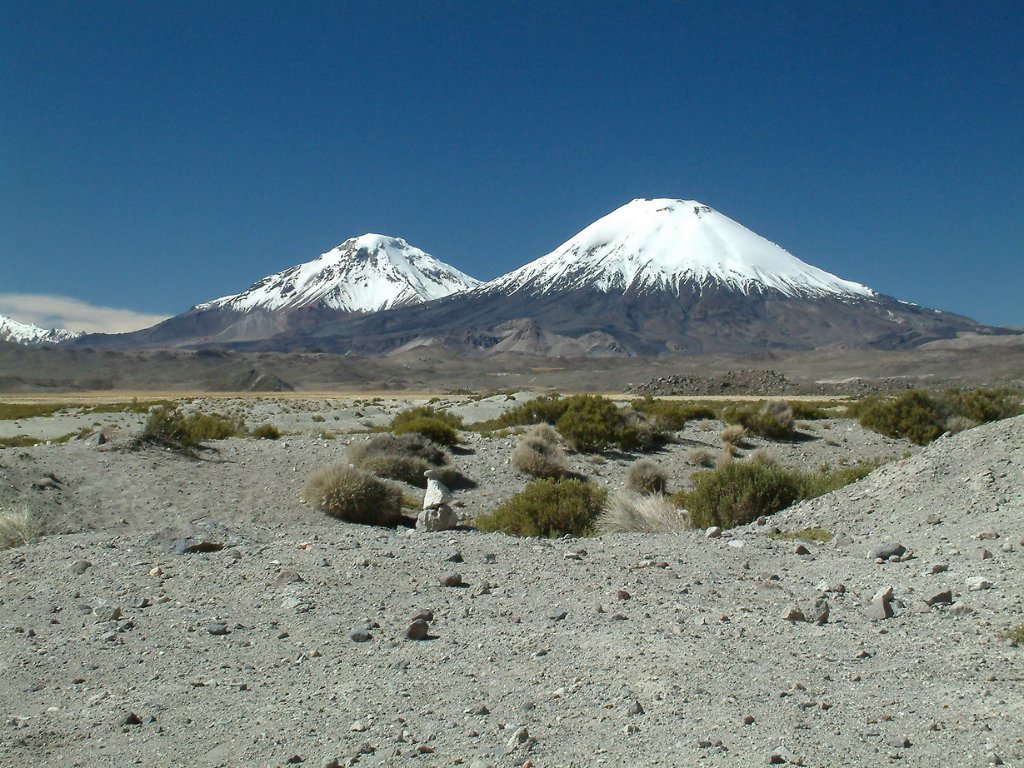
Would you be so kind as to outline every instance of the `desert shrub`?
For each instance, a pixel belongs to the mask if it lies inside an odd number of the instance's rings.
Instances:
[[[423,473],[429,469],[445,465],[449,457],[442,449],[418,432],[411,432],[402,435],[380,434],[367,441],[352,443],[347,452],[349,462],[355,466],[378,476],[406,482],[425,489],[427,483]],[[453,468],[452,472],[458,474]]]
[[[483,531],[497,531],[519,536],[536,536],[557,537],[565,535],[582,536],[591,534],[595,521],[602,510],[607,493],[604,489],[576,479],[541,479],[530,482],[524,489],[507,500],[492,512],[476,518],[476,526]]]
[[[864,461],[850,466],[834,468],[824,465],[816,472],[800,473],[800,499],[808,499],[823,495],[843,487],[864,478],[880,465],[881,461]]]
[[[1024,624],[1018,624],[1018,625],[1001,630],[998,634],[999,637],[1014,646],[1024,646]]]
[[[789,405],[782,401],[769,401],[759,408],[751,406],[730,406],[723,410],[723,418],[727,423],[744,427],[748,433],[760,436],[772,440],[788,439],[793,437],[793,427],[794,419],[793,412]]]
[[[714,419],[718,417],[716,411],[708,406],[658,399],[649,396],[642,399],[635,400],[630,404],[634,410],[643,413],[652,418],[659,429],[670,431],[678,431],[683,430],[687,421],[705,419]]]
[[[622,492],[611,495],[595,525],[600,534],[627,533],[672,533],[688,529],[690,525],[689,515],[686,511],[679,508],[663,495],[656,495]]]
[[[582,395],[570,398],[568,407],[556,424],[557,430],[573,449],[580,452],[595,452],[603,450],[618,441],[620,433],[620,417],[619,410],[613,402],[600,396]]]
[[[658,427],[655,420],[633,409],[625,409],[618,412],[619,422],[617,433],[616,444],[621,450],[646,452],[655,450],[666,443],[668,439],[667,434]]]
[[[332,517],[354,523],[387,526],[396,525],[403,520],[401,512],[402,492],[400,486],[380,480],[366,472],[343,464],[337,464],[317,470],[307,481],[302,491],[302,499],[322,510]]]
[[[858,419],[862,426],[892,438],[906,438],[918,445],[925,445],[940,436],[944,432],[943,425],[946,415],[941,403],[937,399],[917,390],[911,390],[893,399],[874,396],[865,398],[848,406],[848,413]]]
[[[557,395],[542,395],[506,411],[497,418],[473,424],[472,429],[480,431],[492,431],[517,426],[522,426],[542,423],[555,424],[565,412],[569,405],[570,399],[563,399]]]
[[[640,458],[628,467],[626,474],[626,488],[631,491],[643,494],[665,494],[667,490],[668,473],[663,467],[650,459]]]
[[[752,462],[732,462],[718,469],[698,472],[692,476],[693,490],[686,492],[683,501],[695,525],[701,527],[717,526],[728,528],[749,523],[764,515],[770,515],[788,507],[800,498],[800,484],[796,475],[772,463],[756,461]]]
[[[423,435],[434,442],[444,446],[454,446],[458,441],[457,430],[462,429],[462,419],[448,412],[436,409],[431,406],[419,406],[401,412],[394,417],[391,424],[392,431],[397,435],[412,433],[417,433]]]
[[[31,514],[26,510],[15,510],[0,506],[0,551],[29,543],[35,538],[35,527]]]
[[[688,452],[688,461],[698,466],[709,468],[713,467],[715,462],[715,453],[709,449],[705,448],[695,448]]]
[[[790,401],[788,405],[791,411],[792,418],[796,420],[808,421],[819,420],[830,418],[829,413],[824,409],[828,407],[827,403],[808,401]]]
[[[810,527],[802,529],[787,531],[778,531],[769,534],[769,538],[787,541],[806,541],[823,543],[829,541],[833,538],[833,534],[829,531],[820,527]]]
[[[535,477],[546,478],[556,478],[569,474],[569,467],[563,450],[552,438],[554,431],[545,425],[547,432],[535,428],[521,438],[512,453],[512,464],[518,470]]]
[[[281,437],[281,431],[272,424],[266,423],[255,428],[252,432],[252,436],[258,439],[266,439],[275,440]]]
[[[202,446],[204,441],[223,439],[244,434],[244,423],[239,419],[235,419],[216,414],[208,414],[201,411],[186,414],[177,406],[161,405],[151,411],[143,429],[142,440],[188,451]]]
[[[725,450],[731,454],[731,452],[742,445],[746,436],[746,429],[738,424],[732,424],[723,429],[719,436],[720,442]]]
[[[965,391],[958,389],[949,389],[944,393],[943,398],[951,415],[961,417],[978,424],[1010,418],[1024,413],[1024,396],[1021,391],[1010,388],[990,388]]]

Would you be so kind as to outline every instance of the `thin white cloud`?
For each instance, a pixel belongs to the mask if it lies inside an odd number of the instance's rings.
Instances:
[[[0,293],[0,314],[23,323],[30,323],[47,329],[59,328],[90,333],[119,333],[137,330],[151,326],[167,318],[167,315],[142,313],[131,310],[97,306],[75,298],[57,295],[37,294]]]

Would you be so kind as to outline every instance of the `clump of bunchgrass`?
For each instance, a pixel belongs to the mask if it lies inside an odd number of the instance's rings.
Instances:
[[[667,494],[668,480],[668,473],[664,467],[649,459],[641,458],[629,466],[626,473],[625,489],[638,493],[647,494]]]
[[[690,528],[690,517],[686,510],[680,509],[666,496],[659,494],[649,494],[629,492],[618,492],[610,496],[596,524],[597,531],[601,534],[628,533],[674,533]]]
[[[252,435],[254,438],[261,439],[275,440],[281,437],[282,433],[277,427],[269,423],[265,423],[252,430]]]
[[[5,507],[0,507],[0,550],[12,548],[30,543],[36,536],[36,527],[32,515],[27,509],[16,510]]]
[[[558,442],[557,434],[548,424],[538,425],[522,436],[513,451],[511,459],[513,467],[526,474],[541,478],[554,478],[567,476],[570,472],[565,454]]]
[[[344,464],[335,464],[316,471],[307,481],[302,491],[302,499],[307,503],[319,508],[331,517],[354,523],[382,526],[393,526],[403,522],[402,507],[402,492],[400,486],[383,481],[366,472]]]
[[[397,435],[412,433],[417,433],[442,446],[455,446],[458,442],[458,430],[462,428],[462,418],[443,410],[428,405],[411,408],[398,413],[392,420],[391,429]]]

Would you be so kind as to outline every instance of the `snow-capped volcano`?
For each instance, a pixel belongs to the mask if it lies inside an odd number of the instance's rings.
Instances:
[[[435,299],[475,287],[479,281],[440,261],[402,239],[376,234],[366,234],[348,240],[310,262],[300,264],[262,279],[240,294],[228,296],[194,307],[199,311],[222,308],[243,312],[259,309],[273,311],[290,310],[314,306],[346,312],[371,312]]]
[[[678,295],[686,288],[717,285],[748,294],[775,291],[790,296],[846,296],[864,298],[876,296],[874,291],[857,283],[842,279],[798,259],[784,249],[706,205],[694,200],[662,199],[637,199],[602,217],[550,253],[485,285],[483,290],[510,294],[520,291],[543,294],[585,288],[617,293],[667,290]]]
[[[22,323],[7,317],[0,315],[0,340],[9,341],[26,345],[52,344],[64,342],[81,336],[81,332],[75,332],[64,329],[45,329],[32,324]]]

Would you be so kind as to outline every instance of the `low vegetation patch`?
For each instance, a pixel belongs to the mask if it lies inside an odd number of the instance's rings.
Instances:
[[[393,418],[390,429],[397,435],[412,433],[418,433],[440,445],[447,446],[455,446],[458,442],[458,430],[463,427],[461,418],[444,410],[440,410],[428,405],[416,407],[402,411]]]
[[[825,467],[817,472],[807,473],[787,469],[770,460],[755,459],[746,461],[731,461],[711,470],[696,472],[692,477],[693,489],[673,494],[674,502],[687,509],[694,524],[699,527],[719,526],[729,528],[750,523],[759,517],[771,515],[788,507],[798,501],[809,499],[837,489],[864,477],[877,467],[877,463],[871,462],[833,470]]]
[[[245,426],[241,419],[198,411],[186,414],[178,406],[170,407],[162,405],[151,411],[143,430],[142,441],[162,445],[169,448],[191,452],[200,447],[208,440],[216,440],[243,435],[245,431]]]
[[[892,438],[905,438],[919,445],[926,445],[948,431],[958,431],[979,424],[1013,417],[1024,413],[1024,394],[1019,390],[1008,388],[990,388],[974,390],[949,389],[940,395],[933,395],[917,390],[910,390],[895,398],[869,397],[849,405],[847,409],[848,415],[859,420],[862,426]]]
[[[6,403],[0,402],[0,420],[17,420],[38,417],[45,417],[50,416],[57,412],[65,409],[69,406],[65,404],[34,404]]]
[[[475,523],[480,530],[505,533],[518,536],[539,536],[555,538],[565,535],[584,536],[593,534],[595,521],[602,511],[608,493],[603,489],[579,479],[536,479],[489,514],[478,516]]]
[[[674,533],[691,528],[689,514],[678,507],[668,498],[660,494],[646,494],[630,492],[618,492],[610,497],[596,524],[597,531],[601,534],[628,533]]]
[[[1008,641],[1015,646],[1024,646],[1024,624],[1020,624],[1013,627],[1002,630],[999,634],[1000,638]]]
[[[401,510],[403,497],[400,486],[383,481],[364,471],[342,464],[336,464],[316,471],[307,481],[301,493],[303,501],[320,509],[330,516],[349,522],[369,525],[390,526],[396,525],[404,520]]]
[[[793,419],[804,421],[822,420],[832,418],[834,414],[830,414],[827,409],[833,407],[831,403],[814,401],[789,401],[788,405],[791,411]]]
[[[833,537],[833,534],[827,530],[819,527],[810,527],[810,528],[788,531],[776,531],[769,534],[769,537],[773,539],[790,541],[794,540],[807,541],[822,543],[830,541]]]
[[[252,434],[253,438],[275,440],[281,437],[282,433],[277,427],[268,423],[267,424],[263,424],[253,429]]]
[[[0,550],[12,548],[30,543],[35,537],[36,533],[35,526],[31,514],[26,510],[15,510],[0,506]]]
[[[648,396],[631,402],[631,408],[652,418],[657,428],[667,431],[679,431],[685,428],[686,423],[693,420],[714,419],[718,417],[717,413],[711,406],[659,399]]]
[[[729,424],[742,426],[748,433],[772,440],[786,440],[794,438],[794,412],[788,403],[781,401],[769,401],[760,406],[729,406],[722,411],[722,418]]]

